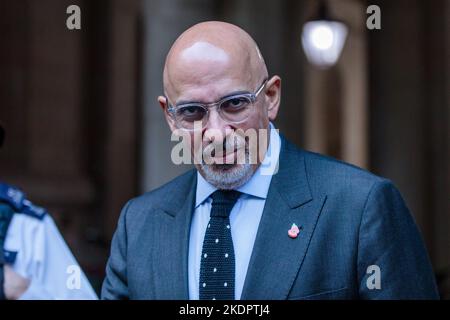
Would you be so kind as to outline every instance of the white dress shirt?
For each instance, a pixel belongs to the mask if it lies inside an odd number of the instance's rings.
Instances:
[[[279,155],[281,147],[281,138],[271,122],[270,127],[270,140],[265,158],[257,170],[248,182],[236,190],[243,193],[233,208],[230,214],[231,233],[233,241],[235,256],[235,299],[239,300],[241,296],[259,224],[263,211],[267,195],[273,174],[277,173]],[[192,218],[189,245],[189,268],[188,272],[189,288],[189,299],[194,300],[199,300],[199,289],[200,267],[203,243],[206,229],[209,222],[212,198],[211,200],[210,195],[218,189],[206,181],[198,172],[197,175],[197,182],[195,210]]]

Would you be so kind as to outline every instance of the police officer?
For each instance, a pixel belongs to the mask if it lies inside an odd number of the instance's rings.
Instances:
[[[11,300],[20,299],[97,299],[97,296],[63,239],[50,215],[44,209],[32,204],[19,189],[0,182],[0,300],[5,299]],[[5,133],[0,124],[0,148],[3,142]]]

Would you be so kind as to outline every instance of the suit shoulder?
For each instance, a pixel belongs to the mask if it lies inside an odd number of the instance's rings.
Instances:
[[[301,150],[305,157],[305,160],[314,166],[316,166],[322,170],[328,171],[326,173],[344,172],[347,174],[366,177],[368,179],[372,179],[379,180],[384,178],[376,175],[368,170],[347,162],[325,155],[305,150]]]
[[[375,185],[387,183],[391,184],[391,181],[372,173],[367,170],[346,162],[324,155],[308,151],[301,150],[305,160],[309,182],[317,187],[328,190],[333,189],[333,190],[345,188],[357,192],[367,193]]]
[[[182,199],[186,194],[186,192],[192,188],[193,182],[195,177],[196,171],[195,169],[191,169],[159,187],[143,194],[130,200],[127,205],[134,208],[137,207],[152,207],[159,206],[164,203],[169,196],[172,202],[176,200],[178,194]]]

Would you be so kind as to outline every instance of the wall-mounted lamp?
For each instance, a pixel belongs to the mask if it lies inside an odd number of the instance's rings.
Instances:
[[[348,32],[348,27],[342,22],[330,18],[329,17],[325,1],[321,1],[319,5],[319,12],[317,17],[305,23],[302,32],[302,44],[307,58],[310,63],[320,68],[328,68],[334,65],[340,57]]]

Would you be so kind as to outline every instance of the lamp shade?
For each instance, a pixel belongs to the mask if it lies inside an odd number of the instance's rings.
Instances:
[[[310,63],[320,68],[327,68],[332,66],[336,63],[340,56],[348,33],[348,28],[344,23],[331,20],[315,20],[304,23],[302,34],[302,44],[307,58]]]

